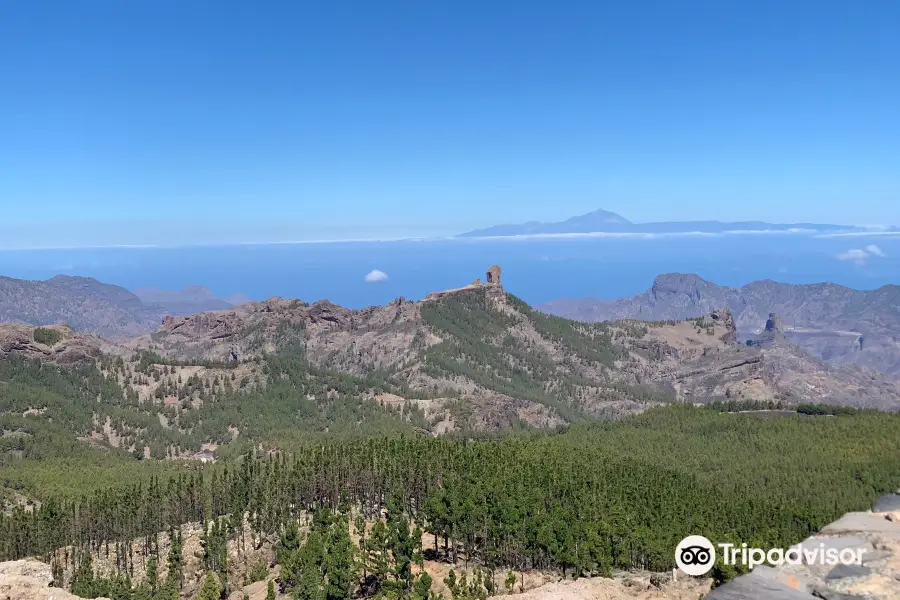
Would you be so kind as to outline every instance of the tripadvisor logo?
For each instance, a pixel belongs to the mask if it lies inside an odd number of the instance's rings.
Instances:
[[[703,536],[693,535],[685,538],[676,546],[675,558],[678,568],[687,575],[696,576],[704,575],[711,570],[715,562],[715,549],[711,541]]]
[[[756,566],[767,564],[778,566],[785,564],[798,565],[802,564],[827,566],[846,565],[861,565],[866,548],[850,547],[843,548],[827,547],[823,541],[816,546],[808,543],[791,547],[786,550],[779,548],[764,549],[748,547],[748,544],[719,543],[715,545],[704,536],[694,535],[684,538],[676,547],[675,558],[678,568],[687,575],[696,576],[706,575],[716,563],[716,547],[721,551],[723,565],[742,565],[752,570]]]

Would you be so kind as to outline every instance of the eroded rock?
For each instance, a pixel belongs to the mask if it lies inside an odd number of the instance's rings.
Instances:
[[[80,598],[63,589],[51,586],[53,579],[51,568],[48,564],[33,560],[21,560],[0,563],[0,600],[81,600]],[[96,600],[109,600],[104,597]]]

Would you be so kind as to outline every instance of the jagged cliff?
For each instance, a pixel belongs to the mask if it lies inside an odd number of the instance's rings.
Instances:
[[[723,287],[690,274],[665,274],[657,277],[649,290],[633,297],[610,300],[592,298],[559,300],[538,306],[540,310],[556,315],[589,322],[629,318],[647,320],[680,320],[702,316],[719,307],[727,307],[733,312],[741,337],[750,337],[761,333],[770,313],[775,312],[783,319],[785,336],[817,357],[835,365],[858,365],[879,371],[894,378],[900,377],[900,286],[890,285],[874,290],[855,290],[834,284],[792,285],[767,280],[754,282],[739,288]]]

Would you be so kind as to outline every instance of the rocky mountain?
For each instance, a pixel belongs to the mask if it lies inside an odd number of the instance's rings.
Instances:
[[[231,310],[166,318],[157,332],[131,341],[131,348],[145,348],[177,360],[225,363],[255,360],[291,345],[314,365],[359,377],[378,372],[399,384],[433,415],[459,397],[482,408],[480,427],[500,427],[513,416],[538,425],[568,421],[581,415],[607,416],[642,410],[647,404],[678,400],[704,402],[716,399],[779,400],[787,403],[814,402],[886,408],[900,406],[900,384],[889,382],[875,372],[853,366],[830,366],[773,332],[774,343],[750,345],[739,342],[735,323],[730,310],[709,310],[707,316],[689,320],[647,323],[632,320],[590,325],[542,314],[504,291],[499,284],[478,284],[436,293],[419,302],[400,298],[386,306],[351,310],[323,301],[312,304],[276,298]]]
[[[763,331],[770,313],[775,313],[784,321],[784,335],[789,340],[832,365],[857,365],[878,371],[894,378],[900,377],[900,286],[891,285],[868,291],[855,290],[831,283],[796,285],[767,280],[754,282],[739,288],[720,287],[693,274],[668,274],[657,277],[649,290],[633,297],[610,300],[592,298],[559,300],[536,307],[547,313],[588,322],[623,319],[661,320],[694,318],[726,305],[733,313],[740,337],[747,338]]]
[[[547,223],[534,221],[518,224],[505,224],[469,231],[457,237],[494,237],[528,235],[549,235],[603,233],[653,233],[658,234],[686,232],[719,233],[731,231],[793,231],[840,232],[863,231],[860,227],[829,224],[803,223],[777,224],[759,221],[729,222],[711,221],[657,222],[634,223],[615,213],[601,209],[583,215],[572,217],[564,221]]]
[[[14,560],[37,555],[54,557],[50,576],[74,589],[89,555],[96,582],[123,573],[124,556],[135,555],[133,581],[142,586],[150,576],[148,535],[157,538],[155,553],[169,557],[176,544],[184,563],[154,562],[155,582],[169,579],[157,566],[179,564],[186,584],[171,597],[194,598],[211,571],[204,548],[215,547],[227,557],[229,598],[266,598],[268,577],[284,583],[285,566],[295,564],[274,552],[282,525],[265,525],[252,514],[282,514],[310,534],[311,527],[348,528],[349,520],[325,521],[309,512],[291,513],[300,497],[306,511],[327,501],[344,503],[342,490],[351,490],[361,507],[397,488],[415,495],[430,530],[416,543],[426,543],[435,580],[454,587],[451,565],[485,564],[468,529],[522,536],[520,553],[538,545],[545,532],[558,530],[562,561],[571,561],[578,548],[588,554],[653,542],[652,551],[604,572],[594,568],[552,584],[525,587],[524,580],[547,572],[547,562],[519,571],[521,598],[695,598],[709,590],[709,583],[666,574],[685,506],[708,520],[699,532],[789,532],[777,541],[800,541],[832,518],[896,487],[897,416],[818,406],[748,415],[718,412],[790,407],[807,403],[900,409],[900,384],[854,366],[829,366],[788,340],[780,316],[769,313],[762,331],[744,342],[728,307],[693,319],[586,323],[541,313],[505,291],[497,266],[472,284],[360,310],[280,298],[191,315],[168,315],[155,332],[114,344],[57,326],[4,325],[0,332],[0,556]],[[28,564],[0,564],[0,598],[68,598]],[[842,531],[881,550],[873,568],[890,570],[895,552],[855,517]],[[796,573],[808,590],[847,590],[829,573]],[[70,493],[104,484],[117,486],[60,506],[45,485]],[[246,516],[247,541],[228,525],[209,525],[209,514]],[[760,582],[739,580],[722,598],[750,598]],[[559,435],[494,435],[497,430],[549,429],[574,424]],[[753,439],[754,449],[738,467],[731,455],[736,440]],[[715,493],[740,499],[736,510],[720,510]],[[220,469],[199,469],[184,458],[225,463]],[[409,523],[389,516],[387,521],[409,534]],[[882,585],[888,599],[895,589],[876,576],[870,583]],[[115,536],[117,551],[106,551],[105,536]],[[120,597],[107,586],[89,593]],[[640,414],[612,423],[584,422]],[[161,472],[172,476],[168,485],[156,485]],[[802,417],[795,413],[839,415],[835,418]],[[76,555],[72,540],[88,540]],[[80,468],[98,462],[107,471]],[[378,505],[369,520],[382,522]],[[707,410],[678,404],[713,404]]]
[[[54,325],[65,322],[75,331],[95,333],[107,337],[116,337],[138,335],[154,328],[158,325],[164,310],[159,307],[146,305],[136,295],[121,287],[103,283],[91,278],[59,275],[44,281],[34,281],[0,277],[0,322],[40,325]]]
[[[524,426],[547,428],[586,420],[624,417],[664,403],[704,403],[729,400],[754,407],[785,407],[813,403],[892,410],[900,408],[900,383],[855,365],[828,365],[788,340],[774,315],[767,330],[748,344],[740,340],[732,312],[726,307],[694,319],[584,323],[538,312],[502,288],[498,266],[489,272],[488,281],[433,293],[419,301],[399,298],[388,304],[353,311],[325,300],[313,303],[279,298],[190,315],[165,315],[155,332],[114,342],[74,332],[66,326],[0,326],[0,380],[18,381],[16,388],[0,386],[0,399],[26,413],[37,404],[46,408],[48,418],[77,437],[144,456],[214,458],[217,447],[238,440],[263,440],[285,428],[308,432],[402,431],[436,435],[452,431],[493,431]],[[94,371],[59,369],[48,391],[40,362],[75,368],[96,364]]]
[[[100,282],[92,278],[59,275],[47,280],[28,280],[0,277],[0,323],[14,323],[36,325],[55,325],[64,323],[76,332],[93,334],[112,339],[132,337],[155,330],[164,316],[189,314],[232,307],[248,301],[245,296],[237,295],[227,300],[220,299],[204,286],[191,286],[179,291],[170,291],[145,288],[132,292],[122,287]]]

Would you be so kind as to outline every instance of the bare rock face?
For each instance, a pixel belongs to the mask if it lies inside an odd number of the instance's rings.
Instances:
[[[0,578],[11,577],[29,577],[34,579],[41,583],[44,587],[50,586],[53,581],[50,565],[36,560],[19,560],[0,563]]]
[[[767,348],[773,348],[782,344],[786,341],[783,321],[776,313],[771,312],[767,320],[763,331],[758,337],[747,340],[747,345],[752,347]]]
[[[488,270],[486,274],[486,279],[488,284],[501,284],[501,277],[502,269],[497,265],[492,265]]]
[[[240,329],[243,323],[240,317],[234,311],[226,312],[201,313],[196,315],[182,316],[167,316],[163,318],[161,327],[158,332],[174,340],[180,338],[184,340],[203,338],[214,340],[229,338]]]
[[[700,402],[719,397],[754,400],[771,399],[776,391],[766,374],[764,357],[761,352],[736,345],[733,319],[728,309],[722,309],[705,318],[691,321],[654,323],[646,326],[644,335],[623,335],[620,339],[638,358],[619,362],[619,370],[635,375],[636,382],[673,392],[686,401]]]
[[[770,313],[767,321],[765,325],[765,331],[773,333],[784,335],[784,325],[783,321],[775,312]]]
[[[53,581],[51,569],[48,564],[32,560],[20,560],[0,563],[0,600],[80,600],[78,597],[60,588],[50,586]],[[108,600],[103,597],[97,600]]]
[[[76,365],[95,361],[101,354],[99,347],[89,337],[76,334],[66,325],[59,325],[43,327],[37,327],[26,325],[0,324],[0,356],[16,356],[31,360],[39,360],[64,365]]]
[[[341,328],[349,327],[351,319],[351,313],[353,312],[348,309],[325,300],[314,303],[309,309],[308,314],[309,323],[314,324],[324,324]]]
[[[591,322],[633,319],[656,321],[698,318],[721,306],[729,306],[742,338],[763,334],[768,315],[774,311],[792,326],[783,332],[787,339],[833,365],[859,365],[877,370],[895,379],[900,379],[900,285],[889,285],[873,290],[854,290],[830,283],[797,285],[760,280],[739,288],[720,287],[695,275],[665,274],[656,278],[651,289],[633,297],[608,300],[590,298],[578,299],[563,299],[537,306],[538,310],[559,316]]]
[[[723,326],[726,330],[725,334],[719,339],[728,344],[737,344],[737,328],[731,311],[727,308],[720,308],[712,312],[710,316],[713,321]]]

